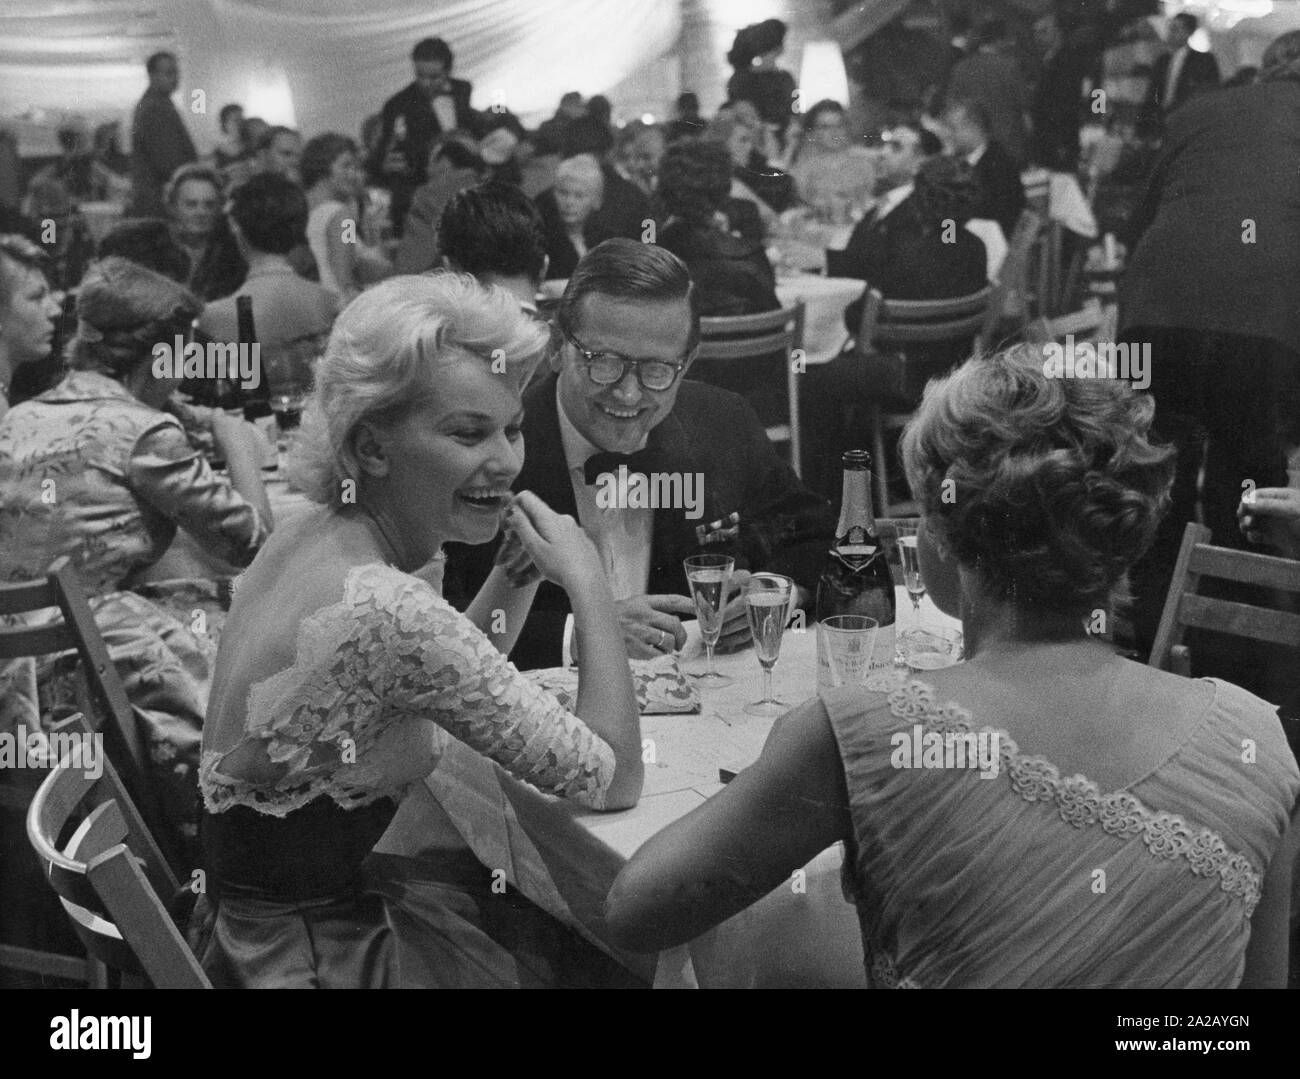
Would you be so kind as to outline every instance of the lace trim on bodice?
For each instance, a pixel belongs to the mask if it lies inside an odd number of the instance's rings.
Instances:
[[[433,770],[446,740],[424,723],[402,723],[406,720],[428,720],[539,789],[601,809],[616,766],[611,748],[589,728],[512,667],[480,631],[425,583],[383,565],[364,565],[350,570],[341,600],[314,613],[299,625],[295,663],[249,688],[244,735],[234,746],[202,754],[199,780],[207,810],[215,813],[240,803],[281,818],[324,794],[346,809],[403,793],[408,785]],[[247,742],[261,742],[268,759],[287,768],[280,781],[261,785],[218,772],[219,762]]]
[[[1000,771],[1006,774],[1014,791],[1028,802],[1053,802],[1063,822],[1077,828],[1099,825],[1107,833],[1123,840],[1139,837],[1153,856],[1173,861],[1182,859],[1194,875],[1207,878],[1217,877],[1222,890],[1242,901],[1249,918],[1261,895],[1262,877],[1244,854],[1231,851],[1221,837],[1208,828],[1195,829],[1182,815],[1150,809],[1126,789],[1103,794],[1099,786],[1082,775],[1062,777],[1056,766],[1041,756],[1022,755],[1017,744],[1005,730],[973,726],[971,713],[952,702],[937,707],[935,689],[914,679],[890,692],[887,703],[895,717],[922,721],[926,730],[942,733],[987,732],[998,736]]]

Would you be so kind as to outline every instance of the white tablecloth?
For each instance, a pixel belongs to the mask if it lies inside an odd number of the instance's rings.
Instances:
[[[602,902],[619,869],[647,839],[722,789],[718,770],[740,771],[758,757],[773,721],[743,714],[743,705],[758,696],[762,679],[752,648],[739,653],[715,658],[718,669],[736,678],[733,686],[705,693],[702,715],[643,716],[641,736],[652,744],[654,761],[648,764],[643,798],[635,808],[620,813],[596,814],[542,794],[506,774],[503,770],[454,741],[427,783],[412,790],[377,850],[417,857],[422,853],[422,815],[431,812],[427,800],[435,798],[452,814],[481,863],[504,870],[511,883],[540,906],[603,946]],[[784,985],[860,987],[866,984],[855,908],[843,898],[838,877],[843,856],[837,844],[806,866],[806,892],[783,887],[687,946],[655,957],[610,953],[660,987],[754,987]],[[815,693],[815,633],[788,631],[772,679],[777,696],[794,706]],[[922,609],[923,624],[956,625],[925,598]],[[682,657],[688,668],[703,655],[697,633],[692,633]],[[900,625],[911,625],[911,603],[902,589],[897,590]]]
[[[840,353],[849,336],[844,320],[844,311],[848,304],[862,296],[867,288],[864,281],[852,278],[827,277],[809,274],[798,274],[778,278],[776,291],[781,304],[788,307],[799,300],[805,301],[804,351],[807,364],[827,363]]]

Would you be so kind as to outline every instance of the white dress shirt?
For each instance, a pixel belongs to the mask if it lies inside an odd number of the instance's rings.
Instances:
[[[448,133],[457,128],[455,104],[454,100],[450,95],[441,94],[434,97],[432,101],[432,109],[438,121],[442,133]]]
[[[879,198],[875,212],[874,224],[884,218],[914,192],[914,183],[910,182],[887,191]]]
[[[649,578],[654,509],[604,508],[597,505],[597,486],[587,486],[584,475],[585,461],[602,450],[579,433],[566,414],[557,384],[557,408],[563,449],[575,498],[579,522],[599,551],[615,599],[619,600],[645,594]]]

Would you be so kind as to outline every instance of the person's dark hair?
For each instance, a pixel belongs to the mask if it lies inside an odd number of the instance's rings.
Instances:
[[[948,104],[948,110],[959,111],[986,136],[991,135],[993,130],[992,119],[988,108],[982,101],[975,99],[958,99]]]
[[[680,218],[694,226],[703,227],[710,224],[714,214],[724,207],[731,188],[732,166],[730,154],[725,144],[717,140],[700,137],[685,137],[668,146],[660,162],[658,176],[658,194],[669,214]]]
[[[471,274],[480,279],[490,276],[521,277],[540,282],[546,255],[543,220],[534,203],[516,186],[499,182],[490,182],[457,192],[444,208],[437,229],[436,250],[449,261],[452,269]]]
[[[242,105],[235,103],[230,103],[223,106],[219,113],[219,125],[223,131],[228,119],[231,115],[239,114],[242,120],[244,110]]]
[[[588,118],[594,122],[609,125],[612,117],[612,104],[606,96],[597,94],[588,99],[587,104]]]
[[[694,348],[699,339],[699,311],[696,291],[685,263],[663,247],[620,237],[607,240],[599,244],[582,257],[570,278],[560,302],[557,315],[560,327],[572,332],[578,328],[581,303],[586,296],[598,294],[621,300],[637,300],[660,303],[686,300],[690,310],[690,331],[688,348]]]
[[[446,70],[449,74],[453,64],[453,53],[447,43],[439,37],[421,39],[414,47],[411,56],[412,62],[441,62]]]
[[[259,152],[262,152],[269,149],[273,146],[275,138],[282,134],[286,134],[298,137],[300,133],[295,130],[286,126],[278,125],[269,128],[261,137],[255,149]]]
[[[160,218],[138,218],[123,221],[113,227],[99,243],[99,258],[119,257],[145,267],[174,281],[183,283],[189,278],[189,259],[172,237],[168,222]]]
[[[232,196],[230,215],[251,248],[257,251],[284,255],[305,241],[305,232],[308,216],[307,200],[301,188],[285,177],[272,173],[262,173],[253,176],[238,188]]]
[[[802,123],[803,128],[807,133],[815,130],[818,119],[823,112],[836,112],[843,116],[846,111],[843,105],[832,99],[824,99],[817,102],[804,113]]]
[[[146,62],[146,68],[147,74],[151,75],[155,74],[158,66],[164,60],[168,59],[178,63],[176,55],[168,51],[159,51],[149,56]]]
[[[737,32],[733,45],[727,56],[728,62],[737,70],[747,69],[758,56],[783,47],[787,28],[785,23],[778,19],[773,18],[745,27]]]
[[[346,153],[358,153],[357,146],[351,138],[337,133],[327,133],[313,137],[304,147],[299,166],[301,181],[304,191],[310,190],[317,182],[328,176],[336,160]]]
[[[72,153],[84,142],[82,130],[74,126],[61,126],[55,134],[61,150],[67,153]]]
[[[684,121],[700,119],[700,106],[697,94],[693,92],[688,91],[680,93],[676,101],[676,109],[679,119]]]
[[[933,227],[938,227],[949,218],[963,226],[971,217],[979,198],[980,188],[973,167],[961,158],[939,155],[924,161],[919,168],[914,181],[914,198],[926,223]]]
[[[436,147],[431,156],[433,161],[445,161],[457,169],[471,169],[481,173],[485,167],[484,163],[475,149],[459,139],[446,139]]]
[[[1281,79],[1300,81],[1300,29],[1282,34],[1267,47],[1261,61],[1259,82],[1269,82]]]
[[[952,374],[928,384],[921,405],[902,436],[901,451],[908,479],[934,537],[1002,599],[1022,608],[1082,617],[1125,597],[1125,573],[1152,544],[1174,475],[1174,452],[1149,440],[1154,402],[1121,379],[1047,377],[1045,346],[1019,345],[1005,352],[969,360]]]
[[[141,364],[149,362],[154,344],[186,334],[204,304],[180,284],[136,263],[114,256],[93,263],[80,283],[76,307],[78,319],[77,334],[70,347],[70,365],[77,369],[98,370],[120,380]]]
[[[1189,35],[1193,34],[1199,27],[1199,19],[1194,15],[1189,12],[1181,12],[1173,17],[1171,21],[1175,21],[1181,23]]]
[[[995,16],[980,20],[975,26],[972,35],[975,42],[979,46],[995,44],[1005,40],[1008,35],[1008,27],[1005,19]]]
[[[576,103],[581,104],[583,100],[582,93],[575,91],[567,91],[561,97],[559,103],[560,108],[569,103]]]
[[[224,180],[219,171],[212,166],[199,162],[189,162],[178,167],[173,173],[164,190],[164,202],[169,207],[173,207],[182,187],[186,182],[198,181],[207,183],[214,187],[220,197],[224,193],[225,187]]]
[[[918,138],[918,148],[925,157],[933,157],[943,153],[943,143],[936,134],[920,124],[910,121],[904,121],[890,126],[897,128],[903,128],[915,133]]]
[[[33,270],[45,273],[50,259],[44,249],[25,236],[15,233],[0,235],[0,312],[6,311],[9,307],[11,291],[17,290],[18,282],[26,281],[27,271]],[[19,272],[14,272],[13,266],[18,266]]]

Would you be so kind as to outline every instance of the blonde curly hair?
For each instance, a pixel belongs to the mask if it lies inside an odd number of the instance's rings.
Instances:
[[[470,274],[441,273],[390,278],[361,294],[339,315],[317,369],[314,389],[305,407],[301,431],[289,461],[289,473],[296,483],[313,501],[341,507],[346,480],[359,484],[362,473],[352,441],[362,422],[396,424],[437,395],[437,382],[428,378],[433,365],[470,358],[486,364],[500,364],[493,371],[522,389],[551,339],[546,327],[522,311],[517,300],[502,288],[480,285]]]
[[[1127,600],[1126,571],[1149,548],[1166,507],[1174,472],[1174,451],[1149,439],[1154,403],[1123,380],[1051,378],[1044,373],[1045,354],[1041,346],[1019,345],[998,354],[971,359],[947,377],[929,383],[919,409],[904,431],[900,447],[908,480],[934,535],[962,564],[975,570],[998,597],[1023,607],[1075,616]]]

